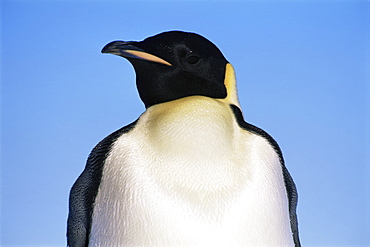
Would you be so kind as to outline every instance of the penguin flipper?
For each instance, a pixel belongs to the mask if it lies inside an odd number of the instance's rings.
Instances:
[[[94,147],[88,158],[85,168],[72,187],[69,199],[69,213],[67,223],[67,245],[70,247],[88,247],[94,203],[96,198],[101,180],[105,160],[112,144],[117,138],[123,134],[128,132],[133,129],[137,121],[136,121],[111,134],[105,138]]]
[[[240,108],[234,105],[230,105],[233,112],[240,127],[255,134],[259,135],[267,139],[272,146],[275,150],[279,157],[282,169],[284,180],[285,185],[287,193],[289,205],[289,210],[291,230],[293,235],[293,239],[296,247],[300,247],[301,246],[299,238],[298,229],[298,223],[297,218],[296,211],[298,196],[296,187],[294,182],[285,165],[281,149],[277,143],[268,133],[261,129],[244,121],[244,119]]]
[[[296,209],[298,200],[298,195],[296,187],[294,182],[290,174],[284,164],[282,166],[283,170],[283,174],[285,185],[287,192],[289,202],[289,206],[290,220],[291,228],[295,245],[295,247],[299,247],[301,246],[299,238],[298,226],[298,222],[296,213]]]
[[[93,186],[93,181],[89,171],[89,167],[88,163],[85,169],[74,184],[72,188],[70,193],[69,204],[69,212],[67,224],[67,245],[70,247],[83,247],[88,246],[88,235],[90,224],[92,212],[92,207],[91,205],[94,197],[92,194]]]

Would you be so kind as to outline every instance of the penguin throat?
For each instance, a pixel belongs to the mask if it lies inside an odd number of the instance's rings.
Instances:
[[[232,113],[228,105],[211,98],[199,96],[193,96],[157,105],[149,108],[147,112],[148,116],[146,123],[151,131],[148,136],[149,140],[156,148],[158,152],[170,153],[176,156],[186,156],[191,155],[196,156],[200,159],[208,159],[207,154],[222,154],[232,147],[232,143],[234,131],[234,126]]]

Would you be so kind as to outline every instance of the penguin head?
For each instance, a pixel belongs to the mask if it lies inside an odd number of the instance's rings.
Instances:
[[[135,41],[114,41],[108,44],[102,49],[102,53],[109,53],[121,56],[129,60],[136,72],[136,82],[139,94],[141,99],[147,108],[153,105],[195,95],[224,100],[231,104],[239,106],[236,93],[235,77],[233,68],[225,58],[219,49],[211,42],[198,34],[179,31],[171,31],[158,34],[139,42]]]

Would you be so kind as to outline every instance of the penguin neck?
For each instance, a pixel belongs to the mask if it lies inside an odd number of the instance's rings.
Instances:
[[[190,155],[201,156],[207,159],[207,153],[211,154],[228,152],[233,145],[236,124],[233,114],[229,105],[219,100],[202,96],[192,96],[152,106],[140,117],[145,119],[146,129],[151,131],[147,135],[148,139],[159,152],[168,153],[172,153],[175,155]]]

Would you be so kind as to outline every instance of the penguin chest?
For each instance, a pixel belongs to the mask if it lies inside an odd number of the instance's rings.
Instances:
[[[225,246],[235,245],[284,246],[292,245],[286,194],[279,161],[275,152],[263,138],[256,136],[240,129],[229,111],[216,104],[196,110],[171,109],[171,115],[164,112],[147,112],[142,115],[135,129],[117,139],[106,160],[101,183],[95,203],[90,240],[91,246],[185,246],[202,246],[206,245]],[[210,109],[217,114],[208,114]]]

